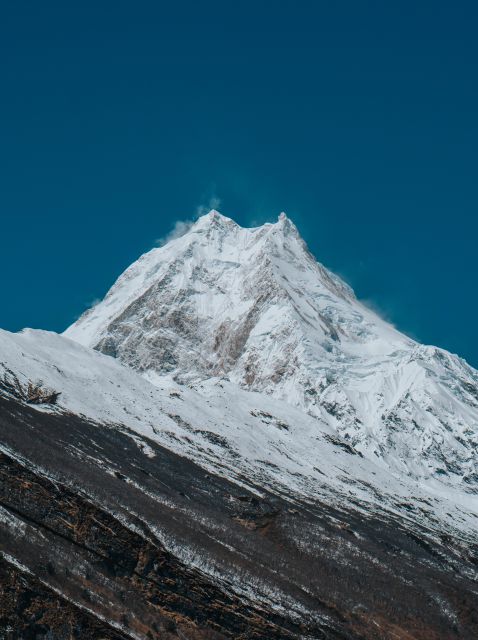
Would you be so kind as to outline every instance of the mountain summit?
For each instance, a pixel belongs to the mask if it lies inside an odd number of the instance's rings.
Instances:
[[[256,391],[281,399],[325,423],[360,453],[397,473],[439,484],[453,485],[471,493],[478,491],[476,449],[478,438],[478,374],[459,358],[437,348],[424,346],[405,336],[358,301],[349,286],[314,259],[292,221],[283,212],[275,224],[268,223],[255,228],[244,228],[214,210],[199,218],[185,235],[143,255],[121,275],[102,301],[87,312],[63,334],[79,343],[115,357],[157,385],[166,375],[181,384],[195,385],[207,379],[224,378],[246,390]]]

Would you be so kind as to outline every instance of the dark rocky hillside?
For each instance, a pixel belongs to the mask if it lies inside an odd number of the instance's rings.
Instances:
[[[244,481],[244,487],[230,482],[148,440],[152,454],[146,455],[138,444],[138,436],[124,428],[100,427],[71,414],[42,412],[15,399],[0,397],[0,440],[3,444],[0,459],[0,638],[64,640],[72,638],[236,639],[299,638],[394,640],[441,640],[478,638],[478,587],[475,577],[478,564],[478,549],[444,536],[440,540],[419,526],[384,511],[380,516],[365,517],[359,510],[332,508],[323,503],[273,493]]]

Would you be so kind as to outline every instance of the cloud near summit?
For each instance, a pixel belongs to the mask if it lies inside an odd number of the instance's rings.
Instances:
[[[170,231],[165,235],[155,240],[155,245],[160,247],[163,246],[169,242],[182,236],[189,231],[189,230],[198,218],[208,213],[212,209],[218,209],[221,205],[221,200],[218,196],[213,196],[209,199],[208,204],[201,204],[197,206],[195,219],[177,220]]]

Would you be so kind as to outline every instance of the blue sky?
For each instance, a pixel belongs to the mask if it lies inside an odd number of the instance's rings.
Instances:
[[[478,344],[475,334],[477,310],[478,161],[477,4],[470,2],[245,2],[238,3],[210,2],[19,2],[3,3],[0,25],[1,98],[0,103],[0,327],[13,330],[28,326],[62,331],[94,300],[102,296],[119,273],[181,219],[190,219],[213,198],[220,198],[219,210],[245,225],[274,219],[282,209],[294,220],[317,258],[344,277],[360,296],[407,334],[456,352],[478,367]]]

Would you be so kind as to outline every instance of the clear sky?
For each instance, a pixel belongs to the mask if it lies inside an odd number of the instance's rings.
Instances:
[[[317,258],[346,279],[364,299],[407,334],[458,353],[478,367],[477,315],[478,157],[478,6],[475,2],[369,1],[221,2],[102,1],[62,2],[3,2],[0,21],[0,326],[13,331],[28,326],[61,331],[105,291],[121,271],[171,229],[176,220],[193,218],[199,208],[218,198],[220,211],[246,225],[274,219],[282,209],[294,220]]]

